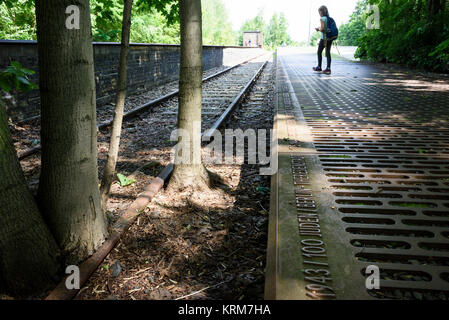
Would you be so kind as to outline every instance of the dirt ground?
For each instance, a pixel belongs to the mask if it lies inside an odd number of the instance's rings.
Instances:
[[[270,179],[259,175],[259,165],[214,165],[206,166],[213,176],[214,188],[207,192],[193,194],[188,192],[175,194],[166,190],[159,193],[100,266],[80,292],[76,299],[90,300],[99,299],[122,300],[207,299],[263,299],[264,288],[270,184]],[[273,113],[273,67],[271,63],[265,70],[262,80],[266,83],[270,83],[268,90],[263,91],[264,99],[257,104],[245,103],[233,116],[230,127],[244,129],[271,129]],[[161,169],[161,163],[155,161],[154,165],[136,174],[138,183],[128,188],[121,188],[115,183],[113,192],[114,198],[109,207],[122,208],[136,196],[141,189]],[[261,89],[256,85],[254,91]],[[251,94],[247,100],[251,101]]]
[[[76,299],[89,300],[102,299],[117,300],[215,299],[263,299],[264,290],[270,184],[270,179],[259,175],[259,165],[242,164],[229,165],[207,165],[214,182],[212,189],[206,192],[192,194],[187,192],[174,194],[166,190],[161,191],[131,227],[81,290]],[[173,143],[169,141],[167,135],[176,123],[176,116],[169,117],[163,114],[176,100],[163,104],[125,123],[123,128],[120,154],[117,167],[117,171],[137,181],[128,187],[122,187],[117,183],[113,183],[107,214],[110,226],[116,221],[123,210],[127,208],[169,162]],[[270,62],[252,91],[229,121],[228,128],[271,130],[273,122],[274,65]],[[19,153],[39,144],[39,119],[17,125],[9,123],[15,146]],[[20,162],[32,192],[37,192],[40,169],[40,155],[36,154]],[[99,132],[98,140],[99,173],[101,177],[108,150],[109,130]],[[130,99],[128,109],[173,88],[169,87],[152,93]],[[99,119],[109,117],[100,112]],[[0,299],[12,298],[0,295]]]

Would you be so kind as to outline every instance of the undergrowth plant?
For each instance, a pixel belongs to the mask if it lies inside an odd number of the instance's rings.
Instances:
[[[374,60],[374,61],[395,63],[422,68],[434,71],[449,71],[449,3],[445,0],[397,0],[393,1],[381,0],[367,0],[367,4],[378,5],[380,13],[380,29],[367,30],[358,40],[359,47],[356,54],[358,58]]]

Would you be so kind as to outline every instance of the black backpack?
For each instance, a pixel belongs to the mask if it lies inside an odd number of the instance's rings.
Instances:
[[[338,28],[334,19],[330,17],[328,17],[328,27],[326,35],[327,35],[327,40],[334,40],[338,38],[339,32]]]

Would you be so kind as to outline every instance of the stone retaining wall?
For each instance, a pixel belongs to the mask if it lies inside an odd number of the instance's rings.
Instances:
[[[131,44],[129,58],[128,81],[128,94],[135,94],[178,79],[179,67],[179,55],[180,49],[179,45],[147,44]],[[120,50],[120,45],[116,43],[94,43],[95,76],[97,91],[97,104],[102,105],[112,102],[114,99]],[[18,61],[25,67],[36,71],[31,80],[38,83],[38,64],[37,43],[33,41],[16,41],[0,40],[0,70],[7,67],[11,61]],[[262,53],[262,49],[236,47],[204,46],[203,57],[204,70],[236,64],[257,56]],[[40,98],[38,89],[27,93],[21,93],[16,98],[16,106],[8,108],[8,114],[14,120],[20,120],[39,115]]]

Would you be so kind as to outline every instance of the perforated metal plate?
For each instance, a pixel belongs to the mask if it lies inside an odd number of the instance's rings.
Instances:
[[[309,60],[299,61],[287,56],[285,65],[293,87],[283,86],[285,105],[289,105],[293,88],[300,110],[286,108],[286,112],[295,117],[296,121],[308,128],[297,135],[296,141],[290,141],[291,148],[302,148],[292,158],[292,175],[296,175],[298,163],[304,162],[310,177],[311,193],[308,197],[299,192],[297,198],[299,202],[310,199],[316,202],[316,206],[322,213],[321,226],[328,253],[331,257],[330,270],[337,270],[337,279],[333,279],[335,286],[340,289],[337,299],[346,297],[344,288],[350,286],[340,282],[357,281],[360,290],[375,298],[410,299],[449,299],[449,131],[448,84],[441,81],[382,72],[373,68],[340,61],[336,69],[345,70],[330,77],[309,73]],[[360,281],[365,278],[365,268],[370,265],[377,265],[381,271],[381,290],[367,290]],[[340,263],[357,271],[358,275],[345,273],[335,265]],[[303,204],[298,207],[299,212],[305,209]]]

